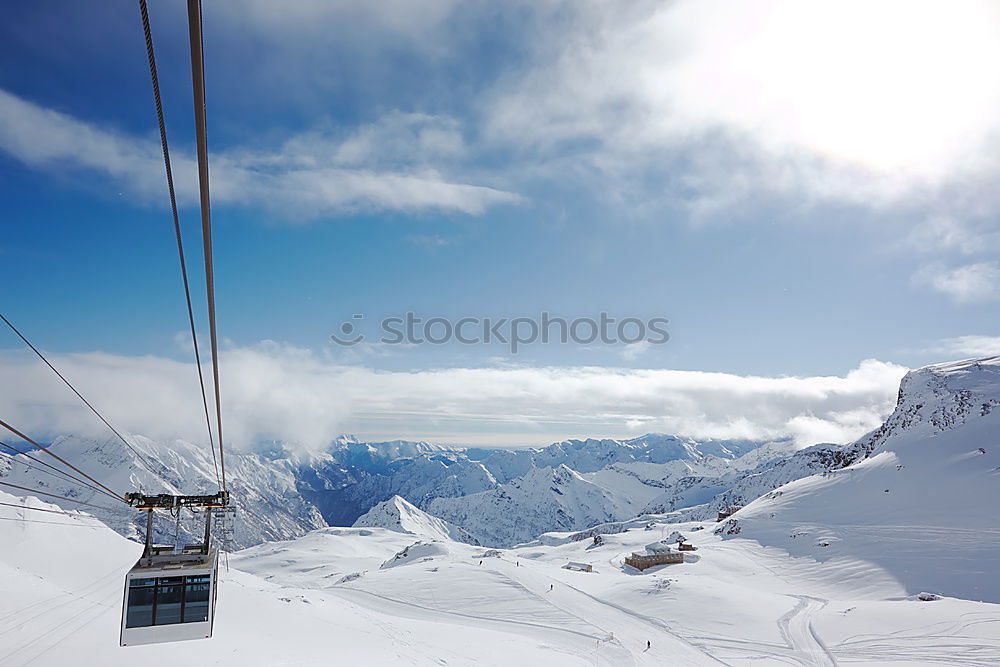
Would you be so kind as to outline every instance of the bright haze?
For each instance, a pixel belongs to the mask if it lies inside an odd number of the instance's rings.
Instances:
[[[904,370],[945,359],[1000,354],[1000,7],[991,1],[679,2],[270,2],[209,2],[204,16],[218,316],[222,342],[222,394],[230,442],[241,446],[272,437],[316,448],[344,431],[369,440],[408,438],[456,444],[538,445],[569,437],[629,437],[652,431],[704,437],[791,438],[800,445],[857,438],[890,413]],[[56,2],[11,6],[0,29],[0,192],[4,203],[3,288],[0,308],[117,426],[157,438],[205,440],[138,9],[129,4]],[[504,344],[380,344],[378,322],[408,312],[453,320],[469,317],[669,318],[670,340],[661,344],[533,343],[513,353]],[[205,318],[186,18],[180,3],[155,3],[150,10],[199,325]],[[41,439],[67,432],[102,435],[101,424],[6,329],[0,339],[0,416]],[[329,336],[356,322],[365,342],[340,347]]]

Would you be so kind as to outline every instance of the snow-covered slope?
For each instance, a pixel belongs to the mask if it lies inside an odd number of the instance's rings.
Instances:
[[[213,463],[208,450],[180,440],[161,444],[140,436],[128,436],[134,447],[151,465],[156,474],[139,463],[135,454],[116,439],[100,441],[69,436],[58,438],[51,443],[52,450],[113,490],[122,492],[140,489],[147,493],[195,494],[210,493],[217,489]],[[227,456],[227,479],[237,513],[234,525],[234,548],[302,535],[326,524],[318,510],[298,493],[295,471],[286,461],[266,461],[255,455],[234,452]],[[124,536],[135,537],[144,527],[144,518],[136,511],[104,495],[50,474],[38,464],[18,455],[5,473],[0,469],[0,480],[46,493],[82,501],[85,505],[52,499],[66,509],[86,509]],[[158,516],[156,525],[157,541],[173,544],[175,523],[165,516]],[[186,514],[180,526],[181,538],[197,539],[205,528]],[[36,451],[35,458],[52,462]]]
[[[376,527],[417,536],[440,540],[452,540],[479,546],[478,540],[462,528],[424,512],[401,497],[396,495],[374,507],[354,523],[354,527]]]
[[[755,451],[747,455],[748,462],[741,459],[719,471],[704,473],[693,469],[690,475],[671,479],[662,493],[653,498],[642,510],[642,514],[659,514],[676,512],[678,520],[697,520],[713,518],[719,511],[734,507],[740,507],[778,487],[803,477],[842,467],[852,460],[853,451],[843,445],[824,444],[812,446],[778,458],[764,457],[763,462],[754,467],[748,466],[758,458]]]
[[[925,590],[972,599],[1000,602],[1000,578],[995,574],[1000,563],[1000,523],[996,517],[1000,501],[1000,357],[929,366],[910,373],[903,379],[896,409],[883,426],[846,449],[861,458],[856,464],[786,484],[750,504],[719,527],[723,535],[748,537],[827,564],[844,558],[865,560],[886,570],[909,594]]]
[[[655,524],[607,536],[601,545],[572,541],[495,552],[448,540],[430,542],[384,528],[321,528],[295,540],[260,545],[233,555],[228,568],[222,566],[213,639],[121,648],[117,644],[121,615],[122,579],[140,549],[90,518],[53,515],[0,505],[0,561],[0,620],[0,664],[39,667],[79,664],[112,666],[161,665],[319,666],[324,665],[537,665],[683,665],[858,664],[984,665],[1000,663],[1000,613],[995,605],[946,598],[927,603],[908,598],[898,583],[877,565],[850,559],[821,564],[740,538],[724,539],[694,524]],[[653,568],[640,575],[622,565],[623,557],[679,529],[699,548],[684,563]],[[0,493],[0,503],[55,509],[36,500],[25,500]],[[590,564],[594,572],[564,570],[568,561]]]

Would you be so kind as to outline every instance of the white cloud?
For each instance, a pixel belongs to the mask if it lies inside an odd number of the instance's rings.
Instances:
[[[390,372],[334,362],[332,358],[273,343],[228,350],[221,357],[226,440],[234,446],[244,445],[257,437],[278,438],[318,447],[340,432],[356,432],[367,438],[407,437],[459,443],[502,444],[542,444],[567,437],[592,436],[618,437],[650,431],[717,437],[773,437],[792,435],[805,445],[819,440],[847,441],[874,427],[892,408],[904,367],[869,359],[844,376],[768,378],[704,372],[586,367],[493,367]],[[161,358],[90,354],[52,355],[53,363],[120,428],[158,438],[181,437],[198,442],[205,440],[196,375],[191,365]],[[45,437],[66,432],[101,434],[100,423],[42,366],[20,352],[0,353],[0,371],[6,380],[0,387],[0,415],[29,434]]]
[[[358,208],[369,208],[405,211],[435,209],[477,215],[494,205],[516,202],[520,199],[516,194],[451,178],[435,166],[435,160],[462,153],[462,140],[453,121],[429,116],[393,113],[373,124],[341,137],[332,132],[310,132],[291,139],[275,151],[234,149],[211,154],[212,200],[219,204],[259,206],[294,216],[318,217]],[[33,168],[58,170],[81,169],[107,176],[143,199],[164,199],[165,182],[159,144],[153,140],[130,137],[39,106],[0,89],[0,149]],[[196,165],[194,157],[176,149],[171,154],[179,199],[185,203],[197,202]]]
[[[304,48],[305,41],[309,48],[316,48],[316,39],[328,42],[348,40],[359,46],[376,49],[401,40],[423,41],[431,34],[435,34],[452,14],[459,4],[458,0],[383,0],[379,2],[358,2],[354,0],[300,0],[294,3],[276,3],[270,0],[230,0],[207,4],[206,11],[216,13],[219,29],[253,30],[257,37],[278,44],[284,49]],[[427,48],[440,47],[441,40],[428,40]]]
[[[637,342],[624,345],[621,352],[623,358],[628,361],[633,361],[647,352],[648,352],[652,344],[645,340],[642,340]]]
[[[959,303],[983,302],[1000,298],[1000,264],[993,262],[982,262],[950,269],[939,263],[929,265],[914,276],[915,284],[925,285],[952,298]]]
[[[933,353],[965,358],[994,356],[1000,354],[1000,336],[966,335],[941,340],[926,351]]]
[[[733,4],[724,0],[683,0],[672,3],[572,3],[541,27],[533,63],[522,72],[505,78],[487,105],[488,125],[494,139],[531,145],[541,156],[567,151],[623,184],[654,171],[699,207],[773,193],[875,206],[912,205],[935,198],[954,206],[976,207],[985,198],[1000,204],[989,188],[998,171],[996,144],[1000,113],[1000,15],[994,3],[970,1],[952,5],[908,0],[813,3],[785,0]]]
[[[923,252],[938,253],[945,251],[956,251],[964,255],[970,255],[986,252],[1000,250],[1000,228],[996,228],[996,219],[960,219],[950,216],[933,216],[916,224],[905,240],[905,246]]]

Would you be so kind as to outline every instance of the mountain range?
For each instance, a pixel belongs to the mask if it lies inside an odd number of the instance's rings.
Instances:
[[[699,440],[652,434],[629,440],[598,439],[568,440],[543,448],[499,449],[464,449],[412,441],[364,442],[350,436],[338,437],[323,451],[303,452],[279,442],[264,443],[249,451],[227,451],[227,481],[237,512],[230,548],[242,548],[264,542],[293,538],[327,525],[350,526],[380,503],[397,496],[469,533],[469,542],[501,547],[530,539],[547,530],[580,529],[609,520],[625,519],[640,511],[674,479],[692,475],[718,476],[745,466],[742,458],[766,445],[779,458],[791,450],[791,443],[741,440]],[[150,493],[192,494],[209,492],[216,484],[211,456],[204,448],[185,441],[157,442],[141,436],[128,436],[134,449],[154,465],[152,471],[141,465],[137,455],[116,439],[97,440],[65,435],[50,442],[51,449],[114,489],[135,489]],[[46,473],[24,456],[0,459],[0,480],[39,491],[40,496],[72,509],[86,508],[121,534],[137,538],[143,527],[143,517],[97,493]],[[180,524],[163,516],[156,516],[157,541],[196,540],[202,529],[195,517],[182,516]],[[515,498],[515,505],[535,507],[507,527],[501,514],[512,505],[495,499]],[[102,509],[79,503],[98,504]]]
[[[989,420],[1000,403],[997,357],[927,367],[911,372],[902,380],[897,406],[881,427],[852,443],[816,445],[802,449],[785,440],[769,441],[696,439],[657,434],[622,440],[606,439],[566,440],[544,448],[466,449],[413,441],[363,442],[351,436],[338,437],[324,450],[303,452],[283,442],[262,443],[250,451],[227,451],[227,476],[237,512],[230,548],[241,548],[265,542],[290,539],[325,526],[399,526],[413,507],[439,522],[437,530],[463,542],[506,548],[553,531],[580,531],[648,515],[671,515],[676,521],[705,520],[728,508],[763,504],[773,490],[803,478],[834,479],[834,473],[872,459],[889,460],[878,453],[901,439],[936,437],[981,419]],[[134,453],[115,440],[98,441],[65,435],[54,440],[49,447],[115,489],[141,489],[148,493],[202,493],[216,485],[211,457],[206,449],[184,441],[158,442],[130,435],[134,447],[155,464],[156,475],[139,464]],[[0,459],[0,481],[87,503],[106,505],[102,496],[44,473],[35,464],[21,456]],[[142,518],[125,506],[101,510],[56,498],[63,507],[89,511],[129,538],[139,536]],[[156,526],[157,540],[196,539],[201,530],[196,517],[182,516],[180,524],[161,516]],[[977,461],[992,461],[989,446]],[[924,479],[927,493],[934,487],[932,479]]]

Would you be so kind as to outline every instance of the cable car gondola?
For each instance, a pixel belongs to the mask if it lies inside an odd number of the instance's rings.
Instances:
[[[180,555],[173,555],[173,547],[156,547],[150,558],[143,558],[127,573],[125,589],[125,609],[122,620],[120,646],[128,646],[208,638],[212,637],[216,594],[218,549],[210,549],[208,554],[202,552],[200,546],[196,549],[185,548]],[[170,553],[162,554],[158,549],[168,549]]]
[[[210,638],[213,632],[218,576],[218,550],[211,545],[212,508],[226,506],[229,494],[221,492],[213,496],[183,496],[127,494],[126,501],[147,512],[147,529],[145,549],[141,557],[126,575],[120,639],[121,647]],[[206,518],[205,543],[178,547],[170,546],[153,546],[152,541],[152,513],[154,509],[171,509],[179,512],[182,507],[203,507]]]

